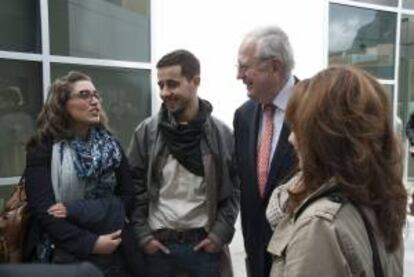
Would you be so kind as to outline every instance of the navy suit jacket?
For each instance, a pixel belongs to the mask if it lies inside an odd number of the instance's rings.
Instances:
[[[252,100],[249,100],[236,110],[234,118],[234,130],[237,161],[238,170],[240,178],[241,198],[241,213],[242,229],[247,257],[246,266],[247,266],[248,276],[261,277],[268,277],[271,265],[271,256],[266,250],[267,246],[272,234],[272,231],[265,215],[266,207],[272,192],[276,187],[288,179],[291,175],[296,164],[296,157],[295,152],[292,146],[288,141],[290,133],[288,126],[284,122],[276,149],[271,162],[269,175],[265,190],[264,197],[260,197],[257,180],[257,169],[256,164],[257,156],[258,134],[260,124],[262,116],[262,109],[260,104]]]

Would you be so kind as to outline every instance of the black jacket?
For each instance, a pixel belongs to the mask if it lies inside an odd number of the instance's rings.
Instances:
[[[26,191],[28,200],[28,204],[32,217],[26,248],[26,255],[30,257],[43,233],[47,233],[56,246],[72,254],[79,260],[85,260],[92,251],[99,234],[84,229],[73,223],[68,219],[59,219],[52,216],[47,213],[47,209],[52,205],[56,203],[53,190],[51,178],[51,162],[53,143],[53,139],[49,137],[44,139],[41,143],[36,146],[29,149],[27,154],[26,163]],[[123,202],[128,216],[133,200],[134,194],[127,159],[122,151],[122,158],[120,166],[115,171],[118,185],[114,194],[119,196]],[[84,205],[74,205],[71,209],[70,213],[75,214],[83,214],[87,217],[86,211]],[[94,215],[99,211],[93,210]],[[106,210],[100,210],[103,214]]]

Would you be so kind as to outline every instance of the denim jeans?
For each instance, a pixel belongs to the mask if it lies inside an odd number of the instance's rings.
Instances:
[[[146,255],[147,265],[147,277],[176,277],[177,273],[183,273],[187,276],[192,277],[215,277],[219,276],[219,253],[208,253],[202,250],[196,251],[193,250],[194,245],[186,242],[170,242],[165,244],[170,249],[170,254],[166,254],[160,251],[150,255]]]

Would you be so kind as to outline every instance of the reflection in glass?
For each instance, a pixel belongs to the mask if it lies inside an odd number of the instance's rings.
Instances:
[[[396,7],[398,6],[398,0],[354,0],[352,1],[358,2],[362,2],[374,4],[381,5]]]
[[[403,5],[403,8],[410,9],[414,9],[414,0],[402,0],[403,2],[402,1]]]
[[[42,105],[41,64],[36,62],[25,62],[0,59],[0,156],[0,177],[7,177],[18,176],[22,174],[25,164],[25,144],[30,137],[34,133],[35,125],[35,119]]]
[[[57,1],[49,1],[50,31],[50,36],[51,50],[52,54],[70,56],[134,61],[149,62],[150,58],[150,7],[149,0],[61,0]]]
[[[329,64],[352,64],[366,70],[375,76],[382,79],[394,79],[394,65],[396,14],[390,12],[378,11],[369,9],[352,7],[336,4],[330,4],[329,33]]]
[[[381,85],[383,86],[387,94],[388,99],[390,104],[390,110],[391,114],[390,114],[392,117],[393,113],[393,94],[394,96],[393,92],[394,86],[385,84]]]
[[[15,187],[14,185],[3,185],[1,186],[0,187],[0,210],[3,210],[5,203],[10,196],[12,192]]]
[[[41,42],[39,1],[27,0],[1,0],[0,5],[0,50],[7,51],[25,52],[36,53],[40,53],[41,49]]]
[[[85,73],[92,77],[94,83],[97,89],[100,93],[103,99],[103,105],[108,116],[109,120],[109,124],[115,135],[119,138],[124,149],[128,147],[133,131],[139,122],[150,115],[151,111],[150,70],[134,69],[108,68],[88,66],[57,64],[52,64],[52,80],[56,78],[64,75],[71,70],[77,70]]]
[[[411,113],[414,112],[414,84],[413,80],[414,72],[414,15],[409,16],[407,15],[402,15],[401,22],[400,49],[399,83],[398,108],[398,114],[403,121],[405,126]],[[408,177],[414,178],[414,159],[410,156],[408,167]]]
[[[390,105],[390,116],[393,120],[394,129],[399,136],[403,136],[403,132],[404,132],[402,119],[397,115],[398,116],[394,117],[394,87],[393,85],[383,84],[382,85],[384,88],[388,98]]]

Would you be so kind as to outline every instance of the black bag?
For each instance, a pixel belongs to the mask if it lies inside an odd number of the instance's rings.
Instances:
[[[36,246],[36,250],[34,260],[34,262],[39,263],[51,263],[52,261],[55,246],[54,245],[47,235],[45,235]]]

